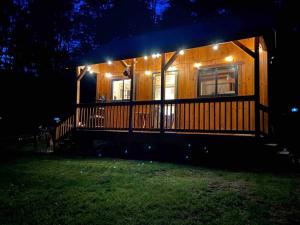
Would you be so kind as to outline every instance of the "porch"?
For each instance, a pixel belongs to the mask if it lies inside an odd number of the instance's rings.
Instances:
[[[261,137],[269,134],[268,87],[267,58],[267,51],[263,36],[236,40],[210,45],[163,53],[150,54],[140,57],[116,60],[82,66],[77,67],[77,102],[75,114],[63,121],[56,129],[56,136],[57,140],[72,130],[83,131],[122,132],[200,134]],[[83,77],[96,76],[96,90],[94,100],[89,102],[82,102],[82,87]]]

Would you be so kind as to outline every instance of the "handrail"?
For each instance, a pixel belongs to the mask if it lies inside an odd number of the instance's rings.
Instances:
[[[57,141],[59,140],[66,135],[72,131],[75,127],[75,115],[71,115],[64,120],[59,123],[55,128],[55,141]]]
[[[225,96],[219,97],[221,96],[215,97],[201,97],[197,98],[181,99],[175,99],[163,100],[163,103],[167,104],[184,103],[191,103],[212,102],[219,102],[244,101],[248,101],[255,100],[255,96],[253,95],[249,95],[251,96]],[[80,107],[103,106],[115,106],[130,105],[130,101],[111,101],[111,102],[91,103],[82,103],[76,105]],[[162,100],[143,100],[141,101],[132,101],[133,106],[134,105],[155,104],[160,104]]]
[[[78,116],[78,120],[77,129],[114,130],[130,130],[131,126],[133,131],[143,130],[146,131],[163,131],[186,132],[205,132],[228,133],[240,133],[253,134],[256,129],[255,124],[255,96],[252,95],[248,96],[238,96],[206,97],[191,99],[152,100],[142,101],[107,102],[87,104],[77,104]],[[163,124],[160,123],[163,116]]]

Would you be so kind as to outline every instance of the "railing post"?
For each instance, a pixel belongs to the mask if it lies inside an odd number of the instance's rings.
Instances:
[[[133,127],[132,128],[133,112],[133,101],[134,87],[134,83],[135,67],[135,60],[136,62],[135,58],[133,59],[132,60],[130,70],[131,80],[130,97],[129,115],[129,133],[132,133]]]
[[[255,37],[255,63],[254,67],[255,67],[254,71],[255,89],[255,133],[256,137],[259,137],[260,133],[260,92],[259,88],[260,84],[260,73],[259,62],[259,37]]]
[[[165,93],[165,62],[166,56],[165,58],[165,53],[162,53],[161,58],[161,97],[160,106],[161,110],[160,119],[160,132],[163,133],[164,133],[164,114],[165,108],[164,110]]]

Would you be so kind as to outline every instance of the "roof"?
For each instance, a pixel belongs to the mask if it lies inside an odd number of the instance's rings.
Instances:
[[[154,53],[175,51],[181,49],[185,49],[203,46],[211,44],[224,42],[262,35],[266,30],[270,30],[272,25],[271,18],[257,18],[255,14],[255,18],[225,18],[213,21],[209,21],[183,26],[173,28],[165,30],[148,33],[124,39],[114,40],[101,46],[95,50],[87,54],[81,56],[75,60],[75,65],[86,65],[100,63],[110,60],[118,60],[144,56],[145,55],[150,55]]]

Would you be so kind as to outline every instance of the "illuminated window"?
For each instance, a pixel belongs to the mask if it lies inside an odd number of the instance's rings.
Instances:
[[[130,100],[130,95],[131,83],[131,79],[124,79],[122,80],[113,80],[112,83],[112,100],[115,101]]]
[[[199,70],[198,91],[198,97],[205,96],[231,95],[236,95],[237,93],[237,79],[238,67],[235,65],[227,66],[212,68],[204,68]]]
[[[166,72],[165,75],[165,98],[166,100],[171,99],[175,99],[176,97],[176,87],[177,77],[177,73],[176,71],[172,71],[170,72]],[[161,75],[159,74],[154,74],[153,88],[154,92],[154,100],[160,100],[161,98]]]

